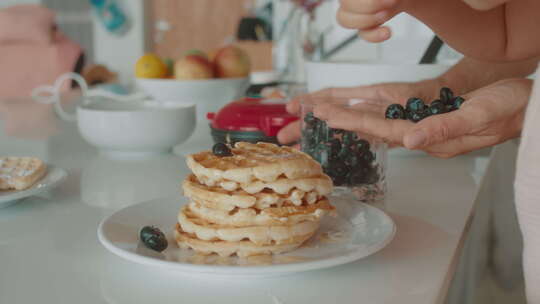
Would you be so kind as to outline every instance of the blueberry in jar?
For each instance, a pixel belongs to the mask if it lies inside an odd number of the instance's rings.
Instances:
[[[446,112],[446,107],[444,103],[440,100],[436,100],[432,102],[429,107],[429,111],[431,115],[435,115],[442,114]]]
[[[415,97],[411,97],[413,98],[409,98],[406,104],[406,110],[410,112],[423,112],[425,108],[425,104],[423,100],[419,98]]]
[[[366,151],[362,151],[360,155],[360,159],[365,163],[367,164],[371,164],[375,159],[375,157],[374,153],[368,150]]]
[[[369,142],[363,139],[360,139],[355,142],[356,151],[360,151],[358,152],[364,151],[368,151],[370,150],[370,146]]]
[[[338,156],[342,148],[340,140],[336,138],[333,138],[328,141],[328,145],[330,152],[330,157],[334,159],[334,158],[338,158]]]
[[[440,99],[444,104],[449,105],[452,103],[453,95],[453,94],[452,90],[446,87],[444,87],[440,89]]]
[[[143,243],[147,248],[160,252],[164,251],[168,246],[168,242],[165,236],[161,230],[155,227],[151,226],[146,226],[141,229],[140,234],[140,238]]]
[[[231,150],[226,144],[222,143],[217,143],[213,146],[212,151],[212,153],[217,156],[222,157],[232,156],[233,155]]]
[[[311,112],[310,112],[306,114],[304,118],[304,122],[308,125],[312,126],[313,125],[318,122],[318,118],[314,117],[313,113]]]
[[[386,119],[406,119],[406,114],[405,110],[402,105],[398,104],[392,104],[387,107],[385,114]]]

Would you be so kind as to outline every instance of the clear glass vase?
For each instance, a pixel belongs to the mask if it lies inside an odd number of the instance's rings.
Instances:
[[[384,200],[387,187],[386,179],[387,157],[387,145],[383,141],[354,132],[331,128],[324,121],[317,118],[313,115],[313,108],[315,104],[326,102],[333,102],[345,107],[349,107],[349,101],[344,99],[331,99],[319,97],[308,96],[301,98],[302,120],[301,126],[302,130],[301,145],[302,151],[307,153],[321,164],[325,173],[332,178],[335,188],[333,195],[341,197],[350,197],[363,202],[380,202]]]

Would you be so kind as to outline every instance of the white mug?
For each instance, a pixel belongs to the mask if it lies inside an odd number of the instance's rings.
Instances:
[[[77,121],[78,128],[82,137],[91,144],[96,146],[105,154],[115,157],[140,157],[169,151],[172,147],[188,139],[194,131],[196,120],[195,104],[182,104],[171,102],[159,102],[141,98],[145,95],[138,94],[123,96],[103,91],[95,91],[90,94],[87,84],[80,75],[73,73],[67,73],[58,78],[53,87],[41,87],[34,91],[34,98],[40,102],[53,103],[55,111],[63,120],[72,121]],[[68,80],[73,80],[77,82],[81,90],[81,103],[76,108],[76,114],[67,113],[62,107],[60,100],[60,93],[63,83]],[[41,96],[44,92],[52,94],[49,98]]]

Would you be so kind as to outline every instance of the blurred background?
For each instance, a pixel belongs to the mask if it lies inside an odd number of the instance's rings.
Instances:
[[[234,44],[248,54],[251,61],[250,81],[252,85],[276,82],[301,84],[311,91],[326,87],[358,85],[389,81],[414,81],[437,76],[461,58],[460,54],[442,44],[428,28],[408,15],[402,14],[388,23],[394,34],[389,41],[379,44],[366,43],[357,37],[355,31],[344,29],[337,24],[335,17],[339,0],[83,0],[1,0],[0,6],[0,97],[29,96],[35,87],[52,84],[62,73],[73,71],[82,74],[90,85],[108,83],[115,84],[115,92],[130,92],[136,84],[134,72],[135,63],[146,53],[154,53],[162,58],[179,59],[188,51],[196,49],[209,53],[229,44]],[[500,190],[501,194],[485,191],[484,200],[477,202],[477,214],[471,226],[472,232],[464,243],[464,250],[459,262],[457,274],[452,283],[447,303],[524,303],[521,264],[521,243],[514,212],[505,202],[513,201],[513,197],[504,197],[513,192]],[[21,4],[39,5],[48,10],[35,12],[5,11]],[[513,163],[510,168],[490,168],[496,172],[514,172]],[[513,177],[498,183],[510,186]],[[497,181],[484,181],[488,190],[488,183]]]
[[[229,0],[225,1],[207,0],[156,0],[152,1],[136,0],[117,0],[113,1],[95,0],[80,1],[58,0],[2,0],[0,7],[8,7],[17,4],[41,4],[54,11],[56,26],[83,49],[85,65],[99,63],[116,73],[123,84],[132,84],[134,62],[146,52],[154,52],[161,56],[175,58],[180,57],[186,50],[199,49],[207,51],[234,41],[250,54],[255,72],[276,70],[283,73],[287,66],[294,62],[294,71],[286,71],[288,80],[305,81],[302,55],[313,61],[324,61],[418,63],[433,37],[432,32],[422,24],[404,14],[389,22],[395,36],[390,41],[377,45],[367,43],[356,38],[354,31],[344,29],[337,24],[334,16],[338,6],[338,0],[319,1],[259,0]],[[436,60],[441,63],[453,63],[459,58],[458,54],[444,47]],[[115,7],[112,11],[103,10],[103,6],[108,2],[114,3]]]

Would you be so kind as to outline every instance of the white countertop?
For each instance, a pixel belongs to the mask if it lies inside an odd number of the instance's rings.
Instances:
[[[195,276],[169,272],[128,262],[108,252],[98,242],[96,232],[98,223],[107,215],[124,206],[177,193],[181,179],[189,173],[182,156],[169,155],[145,161],[115,161],[105,159],[81,139],[74,124],[59,122],[50,112],[50,106],[0,101],[0,155],[34,155],[69,171],[69,178],[56,189],[39,197],[31,197],[13,206],[0,210],[0,303],[12,304],[25,303],[109,303],[113,304],[156,303],[296,303],[440,303],[444,300],[470,216],[477,188],[474,176],[483,174],[485,162],[475,162],[475,156],[466,156],[448,160],[440,160],[424,156],[410,157],[394,155],[389,160],[389,191],[385,207],[398,226],[396,237],[390,245],[377,254],[350,264],[324,270],[307,272],[291,276],[255,279]],[[211,147],[211,140],[206,126],[199,126],[195,136],[174,150],[180,155]]]

